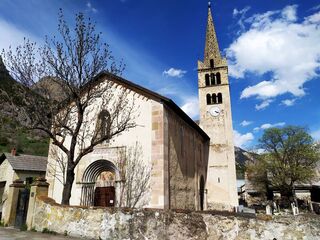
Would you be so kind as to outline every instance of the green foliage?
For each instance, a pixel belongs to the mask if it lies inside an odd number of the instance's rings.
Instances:
[[[57,235],[57,232],[49,230],[48,228],[44,228],[42,231],[42,233],[50,234],[55,235]]]
[[[34,226],[33,229],[32,227],[30,231],[33,232],[37,232],[37,231]]]
[[[21,125],[18,121],[9,118],[1,115],[0,112],[0,153],[5,152],[11,152],[11,148],[16,148],[18,153],[23,154],[27,154],[43,156],[47,156],[48,152],[49,140],[47,136],[41,135],[39,133],[29,130]]]
[[[260,148],[264,149],[266,153],[260,156],[255,164],[252,164],[247,167],[248,171],[248,177],[258,189],[268,186],[278,189],[283,197],[293,197],[294,184],[310,183],[315,176],[315,170],[317,163],[320,159],[318,146],[314,143],[312,138],[308,133],[306,129],[298,126],[288,126],[283,128],[271,128],[266,130],[260,140]]]
[[[0,221],[0,227],[4,227],[4,222],[2,221]]]
[[[20,227],[20,231],[27,231],[27,227],[28,228],[26,224],[24,224]]]

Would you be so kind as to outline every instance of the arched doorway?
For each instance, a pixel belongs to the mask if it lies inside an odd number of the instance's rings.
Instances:
[[[94,198],[94,206],[109,207],[113,207],[115,204],[115,177],[115,173],[111,171],[103,171],[98,177],[97,181],[96,182]]]
[[[200,193],[200,210],[203,211],[204,209],[204,200],[205,184],[204,178],[201,174],[200,181],[200,189],[199,187],[200,191],[199,191]]]
[[[81,206],[92,206],[111,207],[115,206],[116,202],[116,195],[115,182],[118,173],[117,169],[114,164],[109,161],[105,160],[97,160],[89,165],[84,172],[82,179]]]

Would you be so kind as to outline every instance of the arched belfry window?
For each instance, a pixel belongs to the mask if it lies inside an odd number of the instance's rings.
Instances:
[[[97,135],[101,138],[107,137],[108,140],[109,138],[111,126],[111,116],[108,110],[103,110],[99,113],[98,117],[96,129],[97,133]]]
[[[215,80],[215,74],[213,73],[211,73],[211,85],[215,85],[216,81]]]
[[[214,67],[214,60],[212,59],[210,59],[210,68],[213,69]]]
[[[218,73],[216,73],[216,84],[219,84],[217,85],[221,84],[221,75],[218,71]]]
[[[207,94],[206,97],[207,105],[211,105],[212,103],[211,95],[209,94]]]
[[[210,86],[210,83],[209,74],[206,74],[205,77],[205,82],[206,86]]]
[[[217,95],[216,94],[212,94],[212,104],[216,104],[217,102]]]
[[[222,93],[218,93],[217,96],[217,103],[220,103],[218,104],[222,103]]]

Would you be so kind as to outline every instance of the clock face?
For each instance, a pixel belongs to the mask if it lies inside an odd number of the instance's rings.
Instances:
[[[212,116],[216,117],[220,115],[221,111],[219,107],[215,106],[215,107],[210,108],[209,112]]]

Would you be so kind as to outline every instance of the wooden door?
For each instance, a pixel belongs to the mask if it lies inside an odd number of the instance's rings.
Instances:
[[[115,188],[112,186],[108,186],[110,187],[96,187],[95,191],[95,195],[94,206],[109,207],[114,207],[115,203]]]

